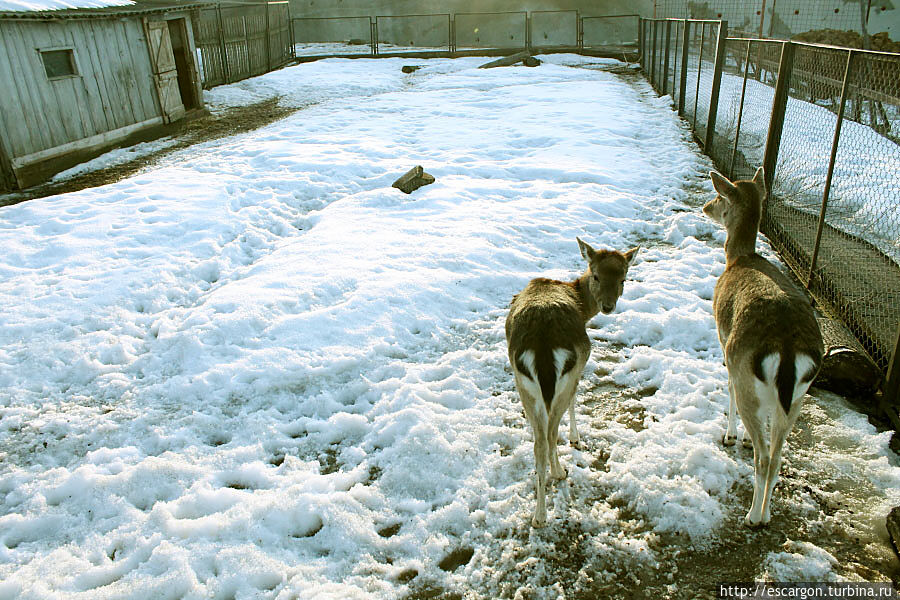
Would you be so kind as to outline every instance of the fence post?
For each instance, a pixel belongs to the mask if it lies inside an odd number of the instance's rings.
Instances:
[[[783,42],[779,66],[778,76],[776,81],[769,127],[767,134],[763,163],[765,174],[766,188],[771,198],[772,189],[782,133],[793,63],[793,58],[795,45],[791,42]]]
[[[706,153],[711,155],[715,134],[715,128],[717,116],[717,111],[725,52],[725,42],[727,35],[727,21],[720,21],[719,25],[713,76],[712,87],[710,97],[706,136],[704,144],[704,149]]]
[[[296,58],[296,53],[294,32],[293,19],[291,13],[290,6],[292,6],[288,2],[287,7],[287,20],[289,29],[290,53],[290,57]]]
[[[578,49],[583,49],[583,19],[576,9],[576,45]]]
[[[692,128],[696,131],[696,124],[697,120],[696,118],[699,101],[699,92],[702,75],[702,60],[705,42],[705,33],[706,23],[700,23],[701,30],[700,43],[700,52],[698,56],[698,65],[694,107],[691,123]]]
[[[271,49],[271,35],[270,12],[269,2],[267,0],[265,4],[266,32],[266,46],[267,68],[267,72],[272,70]]]
[[[744,103],[745,99],[750,58],[751,46],[752,44],[748,39],[747,44],[747,50],[745,56],[744,63],[742,87],[735,137],[729,171],[729,178],[733,180],[735,176],[734,173],[734,167],[742,122]]]
[[[638,35],[639,59],[642,68],[646,72],[645,50],[643,42],[644,36],[644,19],[639,16],[638,19]]]
[[[229,67],[227,53],[227,49],[225,37],[224,23],[220,4],[217,4],[216,7],[220,41],[222,54],[222,83],[230,83],[229,72]]]
[[[688,19],[683,20],[684,25],[681,68],[679,87],[678,114],[684,117],[686,87],[687,83],[687,74],[690,44],[690,29],[691,25]]]
[[[670,45],[671,31],[671,21],[667,20],[665,30],[665,50],[662,73],[660,78],[661,80],[661,88],[660,95],[666,95],[667,91]]]
[[[886,373],[886,378],[883,387],[883,399],[891,406],[896,406],[900,401],[900,324],[898,324],[898,329],[891,358]]]
[[[659,21],[651,21],[651,56],[650,79],[651,85],[657,90],[655,74],[656,74],[657,52],[657,38]]]
[[[451,52],[457,51],[456,38],[455,13],[449,17],[450,21],[450,42]]]
[[[807,289],[812,283],[820,247],[821,238],[824,226],[828,202],[842,125],[847,95],[852,63],[855,53],[853,49],[848,50],[840,99],[830,155],[828,169],[824,188],[821,208],[807,282]]]
[[[532,22],[531,13],[526,12],[525,31],[525,40],[526,48],[530,53],[532,50]]]
[[[370,26],[371,48],[373,55],[378,55],[378,20],[377,16],[373,18],[370,15]]]

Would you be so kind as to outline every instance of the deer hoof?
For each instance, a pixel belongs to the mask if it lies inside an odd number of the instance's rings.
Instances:
[[[737,439],[737,435],[730,435],[726,433],[723,437],[722,441],[723,445],[727,447],[735,445]]]
[[[550,477],[556,480],[561,480],[566,478],[568,474],[566,469],[560,466],[555,470],[551,470]]]
[[[742,439],[742,445],[744,448],[751,449],[753,448],[752,440],[748,437],[746,437]]]
[[[537,515],[534,515],[531,522],[533,528],[541,528],[545,527],[547,523],[546,521],[546,517],[539,519]]]
[[[755,530],[763,528],[767,523],[766,521],[762,520],[755,522],[751,519],[749,513],[744,520],[744,525],[749,528]]]

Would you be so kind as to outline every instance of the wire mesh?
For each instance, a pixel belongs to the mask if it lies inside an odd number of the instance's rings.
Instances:
[[[762,230],[825,309],[845,324],[883,372],[897,374],[900,321],[900,74],[900,55],[763,39],[731,38],[724,42],[717,93],[713,93],[717,26],[706,22],[653,19],[642,21],[642,65],[655,89],[663,94],[668,89],[698,138],[710,142],[705,149],[720,169],[734,179],[745,179],[774,157],[773,181],[764,212]],[[715,105],[715,132],[707,138],[706,131],[710,106]]]
[[[891,133],[900,121],[900,55],[891,56],[853,51],[847,74],[847,91],[834,165],[832,182],[827,199],[825,221],[812,280],[817,290],[842,317],[879,366],[886,368],[892,354],[900,317],[900,183],[900,146]]]
[[[525,48],[526,42],[527,12],[499,12],[497,13],[458,13],[454,15],[455,31],[455,42],[457,50],[492,48]]]
[[[292,18],[294,35],[295,51],[298,56],[311,56],[323,54],[359,54],[370,53],[372,44],[371,19],[367,17],[333,17],[311,18]]]
[[[794,35],[812,30],[859,30],[861,22],[860,5],[865,9],[862,18],[868,21],[869,12],[867,3],[847,2],[840,0],[755,0],[748,2],[737,0],[709,0],[701,3],[688,0],[658,0],[656,4],[656,17],[665,18],[727,20],[731,31],[741,37],[764,37],[789,38]],[[881,8],[874,4],[871,8],[878,12]]]
[[[742,179],[751,177],[763,162],[778,70],[781,42],[761,40],[728,38],[726,42],[716,120],[716,130],[708,152],[726,175],[733,179]]]

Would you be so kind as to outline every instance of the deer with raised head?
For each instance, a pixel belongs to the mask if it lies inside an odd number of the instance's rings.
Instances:
[[[509,358],[518,392],[533,432],[536,473],[536,507],[531,521],[534,528],[546,525],[545,495],[548,464],[551,478],[562,479],[568,474],[559,462],[557,448],[558,430],[564,411],[569,411],[569,442],[576,447],[580,441],[576,426],[574,404],[578,382],[590,354],[591,346],[585,324],[599,312],[612,313],[622,292],[627,272],[638,250],[634,248],[624,253],[606,250],[597,251],[576,237],[582,255],[588,263],[588,269],[576,281],[566,282],[542,278],[533,279],[512,301],[505,325]]]
[[[804,396],[821,366],[824,352],[822,336],[812,307],[806,296],[778,268],[755,252],[756,242],[766,190],[763,169],[759,168],[752,180],[732,182],[715,172],[709,173],[717,196],[702,208],[706,215],[726,228],[727,236],[725,244],[726,266],[714,289],[713,309],[727,370],[730,397],[727,427],[723,440],[724,445],[733,445],[736,440],[735,411],[739,413],[745,429],[743,439],[745,447],[748,436],[754,452],[754,492],[751,506],[744,523],[752,528],[766,525],[771,519],[771,497],[780,469],[783,445],[799,414]]]

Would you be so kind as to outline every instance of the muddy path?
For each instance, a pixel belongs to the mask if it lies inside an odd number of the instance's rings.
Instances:
[[[254,130],[284,118],[307,106],[281,106],[277,96],[251,105],[235,107],[182,122],[170,135],[174,142],[154,152],[141,155],[131,160],[88,172],[60,181],[52,181],[21,191],[0,196],[0,206],[12,205],[23,201],[72,192],[113,183],[160,164],[174,153],[197,144]]]

